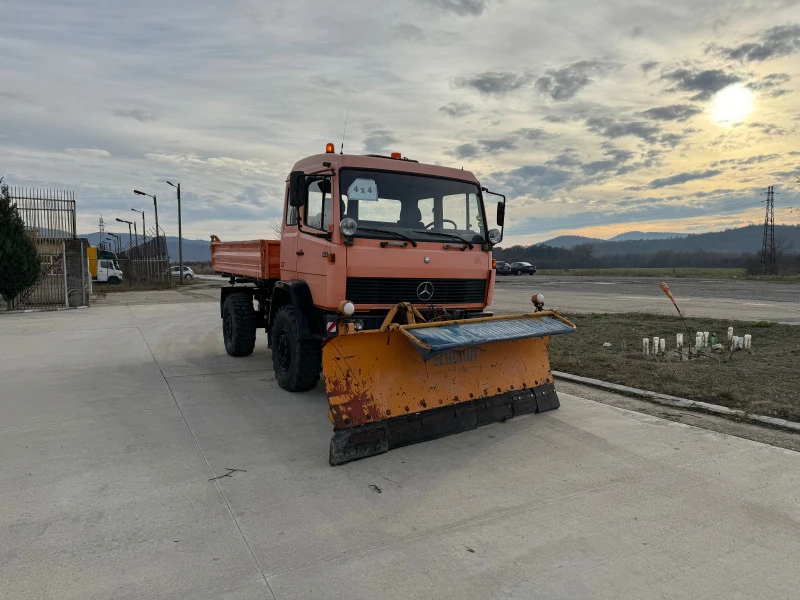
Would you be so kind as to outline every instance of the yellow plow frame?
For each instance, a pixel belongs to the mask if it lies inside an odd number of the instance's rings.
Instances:
[[[330,406],[329,417],[335,428],[330,449],[330,464],[335,465],[385,452],[392,448],[437,438],[522,414],[555,409],[559,406],[548,358],[549,336],[574,332],[574,325],[553,311],[517,315],[425,323],[416,323],[422,316],[414,309],[406,305],[406,324],[391,323],[400,305],[390,313],[380,330],[355,332],[351,324],[340,325],[338,336],[327,341],[323,348],[323,373]]]

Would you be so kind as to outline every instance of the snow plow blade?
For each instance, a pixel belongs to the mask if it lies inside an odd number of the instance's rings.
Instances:
[[[549,336],[571,333],[576,329],[574,325],[553,311],[528,314],[425,323],[389,324],[378,330],[355,332],[352,328],[340,327],[338,336],[328,340],[323,347],[323,373],[330,406],[329,417],[334,426],[330,449],[330,465],[336,465],[386,452],[393,448],[434,439],[519,415],[555,409],[559,406],[548,358]]]

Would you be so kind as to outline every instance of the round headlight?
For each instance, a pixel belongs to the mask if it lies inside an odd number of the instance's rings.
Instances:
[[[349,217],[345,217],[340,223],[340,230],[342,234],[347,237],[353,236],[357,232],[358,225],[355,219]]]
[[[501,233],[499,229],[490,229],[488,232],[488,238],[491,243],[495,244],[501,242]]]
[[[532,297],[532,303],[536,304],[537,305],[543,305],[544,303],[544,297],[542,294],[538,293],[539,294],[534,294]]]
[[[354,314],[355,308],[354,304],[350,301],[344,301],[339,304],[339,311],[346,316],[350,316]]]

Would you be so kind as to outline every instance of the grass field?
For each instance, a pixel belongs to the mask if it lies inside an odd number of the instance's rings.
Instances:
[[[550,352],[552,369],[648,390],[740,409],[752,413],[800,421],[800,326],[688,318],[692,343],[695,331],[709,331],[724,339],[728,327],[733,326],[736,335],[750,333],[753,337],[753,350],[681,362],[676,358],[658,358],[642,354],[642,338],[657,336],[667,338],[667,348],[675,348],[676,333],[687,334],[680,318],[631,313],[615,314],[565,315],[579,327],[575,334],[552,338]],[[605,341],[613,346],[607,349],[602,346]]]

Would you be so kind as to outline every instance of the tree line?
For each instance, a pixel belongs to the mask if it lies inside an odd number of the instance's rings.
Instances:
[[[617,254],[596,255],[593,244],[584,244],[568,248],[554,247],[542,244],[528,246],[513,246],[506,248],[494,248],[493,258],[509,262],[528,262],[535,265],[540,269],[640,268],[687,267],[720,268],[743,268],[754,274],[761,272],[761,253],[747,253],[733,254],[700,250],[689,252],[663,250],[651,253]],[[800,273],[800,254],[790,253],[791,247],[778,254],[777,268],[779,273]]]

